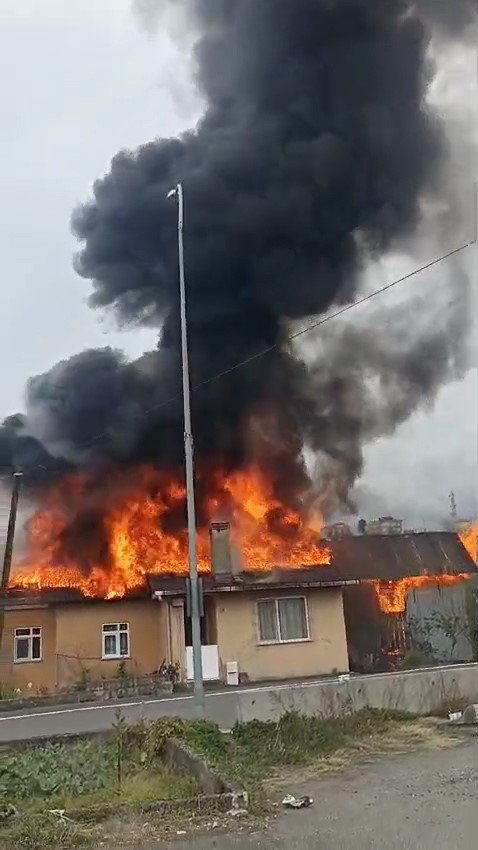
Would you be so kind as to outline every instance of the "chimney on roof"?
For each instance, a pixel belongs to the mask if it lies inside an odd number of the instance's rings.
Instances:
[[[232,563],[230,543],[230,522],[213,522],[210,526],[211,552],[211,562],[212,572],[214,576],[227,575],[231,575],[232,571]]]

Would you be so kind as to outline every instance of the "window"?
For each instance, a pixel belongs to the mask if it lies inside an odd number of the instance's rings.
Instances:
[[[102,626],[102,655],[103,659],[127,657],[129,654],[129,623],[115,623],[113,624],[106,624]]]
[[[30,628],[15,628],[14,659],[15,663],[29,662],[34,661],[41,661],[42,653],[41,628],[36,627]]]
[[[289,598],[269,599],[258,602],[259,637],[260,643],[294,642],[293,641],[309,640],[309,627],[306,601],[304,597],[293,597]]]

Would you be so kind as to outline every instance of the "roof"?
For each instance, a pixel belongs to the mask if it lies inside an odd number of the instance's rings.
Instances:
[[[304,587],[332,587],[357,582],[344,579],[334,566],[323,565],[304,568],[294,568],[290,569],[276,568],[266,571],[246,571],[236,574],[213,575],[208,573],[202,577],[204,592],[208,594],[244,591],[257,591],[268,588],[285,589]],[[185,576],[161,574],[153,574],[148,577],[148,583],[152,593],[160,592],[165,595],[183,595],[185,591]]]
[[[123,597],[113,597],[109,600],[102,597],[85,596],[79,589],[57,587],[41,589],[11,588],[0,593],[0,610],[18,609],[22,608],[26,609],[42,607],[42,608],[71,603],[94,604],[108,602],[117,602],[123,599],[131,601],[137,599],[145,599],[145,591],[143,590],[133,592]]]
[[[203,575],[204,591],[209,594],[236,591],[254,591],[266,588],[284,589],[340,586],[373,579],[392,580],[423,575],[435,576],[468,574],[478,576],[478,569],[455,532],[421,532],[392,535],[366,535],[354,536],[326,543],[332,554],[332,564],[286,569],[272,566],[268,571],[245,571],[236,575]],[[104,599],[84,597],[78,590],[59,588],[40,591],[30,591],[10,588],[0,599],[0,608],[58,604],[79,601],[95,603]],[[186,575],[159,573],[148,576],[148,588],[151,593],[160,592],[172,596],[184,596]],[[125,599],[145,597],[146,588],[127,595]]]
[[[368,535],[348,537],[338,541],[331,541],[328,545],[332,554],[332,563],[343,578],[364,580],[371,579],[396,580],[400,578],[424,575],[438,576],[444,574],[453,575],[478,573],[477,568],[455,532],[424,532],[420,533],[389,535]]]

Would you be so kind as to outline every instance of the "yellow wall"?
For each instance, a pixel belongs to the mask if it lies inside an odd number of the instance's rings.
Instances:
[[[58,670],[58,684],[61,686],[79,679],[82,669],[87,670],[90,679],[113,678],[117,673],[120,662],[118,659],[102,660],[102,624],[125,622],[129,624],[130,658],[125,659],[125,666],[132,675],[155,672],[166,655],[166,646],[161,646],[160,622],[163,617],[160,604],[144,599],[141,600],[121,600],[89,603],[85,602],[56,606]]]
[[[20,688],[27,695],[36,693],[42,688],[53,689],[56,679],[56,630],[55,613],[52,608],[44,607],[10,610],[5,611],[4,631],[0,655],[0,680],[7,685]],[[14,663],[14,633],[16,628],[29,628],[41,627],[42,631],[42,661],[37,661]]]
[[[157,669],[163,660],[180,663],[184,677],[185,656],[183,606],[144,599],[137,600],[95,601],[57,604],[53,607],[20,608],[6,612],[4,636],[0,654],[0,681],[21,689],[25,695],[44,689],[51,691],[80,681],[83,670],[91,680],[114,677],[118,671],[120,660],[102,660],[102,624],[114,622],[128,622],[129,628],[131,657],[124,662],[132,674],[150,673]],[[227,661],[238,660],[240,672],[247,675],[250,681],[314,676],[348,669],[348,661],[341,589],[322,589],[296,594],[292,592],[229,593],[210,598],[210,619],[216,622],[220,660],[223,672]],[[308,605],[310,640],[287,644],[259,645],[256,601],[278,595],[286,596],[305,595]],[[14,664],[13,659],[13,629],[30,626],[42,627],[42,661]]]
[[[167,634],[167,605],[146,599],[99,602],[63,603],[52,607],[20,609],[6,611],[4,636],[0,653],[0,681],[22,690],[25,695],[37,693],[41,689],[52,691],[80,681],[83,674],[92,679],[111,678],[117,675],[120,659],[102,660],[102,625],[108,623],[125,622],[129,623],[130,658],[125,659],[125,666],[134,675],[154,672],[163,660],[170,661]],[[42,661],[14,663],[13,640],[14,628],[29,627],[42,627]]]
[[[341,589],[330,589],[276,593],[229,593],[216,599],[217,630],[220,660],[223,670],[227,661],[238,661],[240,673],[246,674],[250,681],[304,677],[348,670],[348,658]],[[260,645],[259,641],[257,603],[261,599],[280,596],[302,595],[306,597],[308,606],[310,640],[293,643]]]

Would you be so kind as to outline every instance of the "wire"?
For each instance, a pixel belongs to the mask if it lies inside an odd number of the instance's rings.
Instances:
[[[447,259],[469,248],[477,242],[477,237],[439,256],[410,272],[357,300],[352,302],[300,329],[288,335],[286,340],[294,340],[359,306],[403,283],[415,276],[437,265]],[[221,371],[199,382],[191,387],[191,392],[196,392],[202,388],[256,361],[267,354],[281,347],[282,343],[273,344]],[[145,409],[140,415],[145,416],[174,402],[180,398],[179,393]],[[103,431],[76,446],[76,450],[88,448],[101,439],[109,435],[109,431]],[[59,470],[50,470],[42,464],[37,464],[28,471],[39,469],[55,474]]]
[[[427,270],[476,243],[476,237],[474,239],[451,250],[409,273],[347,305],[301,329],[288,335],[286,339],[291,340],[295,339],[321,326],[354,308],[406,281],[418,274]],[[274,344],[241,361],[192,387],[192,392],[223,377],[256,360],[268,353],[280,347],[280,344]]]

